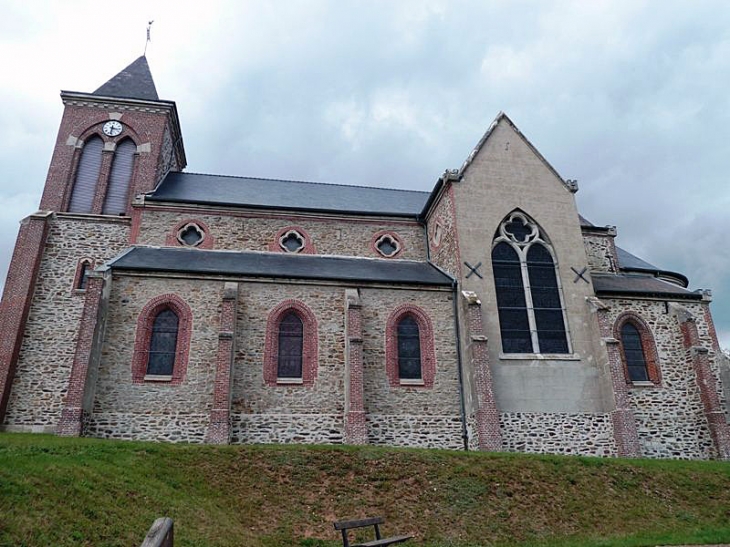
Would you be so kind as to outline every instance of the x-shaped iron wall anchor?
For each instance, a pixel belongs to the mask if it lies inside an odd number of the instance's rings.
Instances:
[[[576,275],[573,282],[576,283],[581,279],[588,284],[590,282],[584,276],[588,269],[587,267],[584,267],[580,272],[573,267],[571,267],[571,269]]]
[[[479,262],[477,265],[473,266],[468,263],[469,262],[464,262],[464,264],[470,269],[469,273],[464,277],[468,278],[472,275],[476,275],[477,276],[481,279],[483,279],[483,276],[479,273],[478,269],[482,266],[482,262]]]

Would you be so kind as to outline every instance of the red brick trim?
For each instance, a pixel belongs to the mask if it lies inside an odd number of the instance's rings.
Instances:
[[[207,249],[213,249],[215,244],[215,239],[211,234],[209,226],[204,222],[196,218],[188,218],[176,224],[167,235],[165,244],[169,246],[174,246],[190,248]],[[203,233],[203,239],[198,245],[192,246],[186,245],[180,242],[178,235],[182,229],[188,225],[196,225]]]
[[[436,367],[433,326],[430,318],[426,312],[419,307],[409,303],[398,306],[391,313],[386,324],[385,342],[386,346],[386,373],[391,387],[399,387],[432,388],[434,383]],[[421,357],[421,372],[423,384],[412,384],[402,382],[399,376],[397,338],[397,326],[400,320],[406,315],[410,315],[416,320],[419,330]]]
[[[396,258],[404,252],[404,245],[402,240],[394,231],[388,230],[382,230],[375,233],[371,239],[370,244],[370,248],[377,257],[382,258],[387,258],[389,259]],[[377,244],[384,236],[388,236],[396,243],[397,251],[389,256],[385,255],[378,249]]]
[[[303,385],[309,387],[313,386],[317,376],[318,360],[318,326],[316,317],[309,307],[301,301],[290,299],[282,302],[273,309],[268,315],[265,339],[264,366],[263,374],[265,386],[292,386]],[[278,382],[278,351],[279,325],[284,316],[290,311],[294,311],[303,322],[303,343],[302,384],[294,384],[287,382]]]
[[[80,259],[77,264],[76,271],[74,275],[73,282],[71,289],[72,294],[83,294],[86,290],[85,288],[81,288],[80,285],[83,272],[83,266],[86,265],[87,269],[87,283],[88,281],[88,274],[93,270],[94,266],[94,259],[90,257],[85,257]]]
[[[629,376],[621,334],[622,327],[627,323],[631,323],[639,332],[649,380],[656,385],[661,385],[661,376],[656,345],[650,328],[646,322],[637,314],[629,311],[619,315],[614,323],[614,337],[619,343],[621,360],[625,377],[627,384],[633,384]]]
[[[268,246],[269,251],[274,252],[288,252],[287,250],[283,249],[280,243],[280,239],[287,233],[291,231],[297,232],[304,239],[304,246],[294,254],[315,254],[316,252],[311,236],[300,226],[287,226],[278,231]]]
[[[0,425],[3,421],[8,402],[25,329],[47,236],[50,215],[38,213],[22,220],[15,247],[4,287],[2,301],[0,305]]]
[[[152,327],[157,314],[167,308],[171,309],[177,315],[179,320],[175,362],[172,377],[169,383],[175,385],[182,383],[185,378],[189,356],[190,342],[192,327],[192,312],[187,303],[175,294],[163,294],[154,298],[147,303],[138,316],[134,351],[132,365],[132,383],[144,383],[146,374]]]

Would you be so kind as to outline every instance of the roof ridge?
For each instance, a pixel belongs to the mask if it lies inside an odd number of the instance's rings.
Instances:
[[[429,194],[429,191],[421,190],[412,190],[400,188],[391,188],[374,186],[336,183],[287,179],[282,179],[266,177],[241,176],[235,175],[229,175],[210,173],[193,172],[185,171],[180,171],[176,172],[170,172],[185,175],[199,175],[226,178],[231,178],[249,180],[274,181],[327,186],[333,186],[353,188],[359,188],[381,190],[404,192],[414,193]]]

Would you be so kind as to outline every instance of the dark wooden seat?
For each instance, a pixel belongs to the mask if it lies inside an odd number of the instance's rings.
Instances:
[[[343,547],[380,547],[404,542],[413,538],[415,536],[395,536],[384,538],[381,537],[379,526],[385,523],[383,517],[374,517],[365,519],[344,521],[335,522],[334,525],[335,530],[342,531]],[[348,539],[348,530],[365,527],[373,525],[375,534],[375,539],[369,542],[359,543],[351,545]]]

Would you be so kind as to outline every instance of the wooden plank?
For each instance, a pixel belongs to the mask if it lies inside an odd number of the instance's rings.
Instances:
[[[384,524],[384,517],[374,517],[370,518],[357,520],[339,521],[334,523],[335,530],[344,530],[354,528],[358,528],[368,526],[373,526],[377,524]]]
[[[407,541],[413,538],[415,536],[395,536],[393,537],[385,538],[368,542],[353,544],[352,547],[380,547],[400,543]]]

